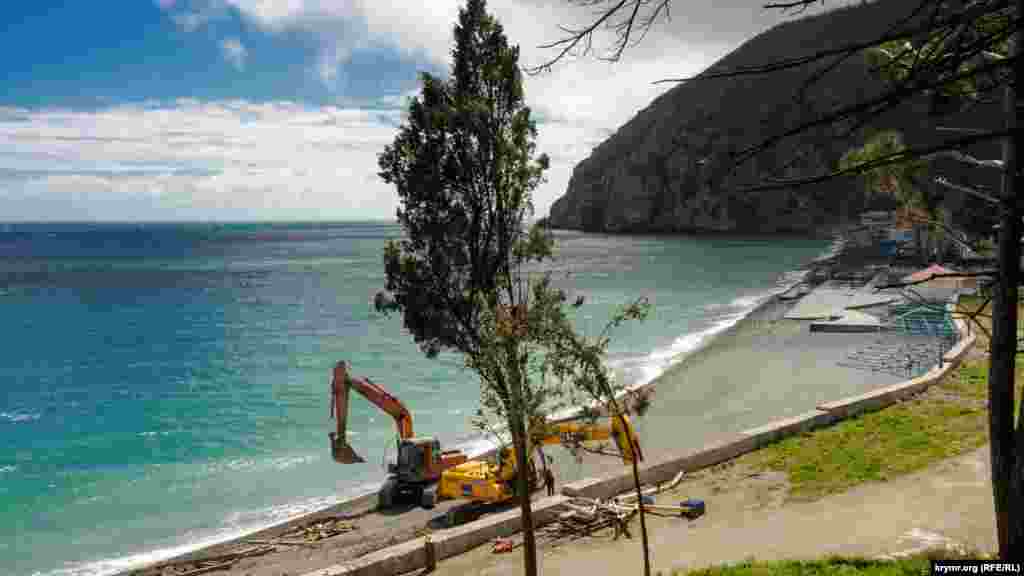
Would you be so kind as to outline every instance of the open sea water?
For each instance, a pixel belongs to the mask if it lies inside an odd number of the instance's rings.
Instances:
[[[474,446],[469,419],[478,405],[478,384],[455,355],[428,360],[419,352],[397,315],[385,317],[373,312],[372,295],[384,285],[382,251],[385,241],[401,237],[401,229],[394,223],[309,224],[0,224],[0,575],[101,576],[165,558],[262,528],[364,493],[386,476],[383,465],[394,439],[394,421],[355,395],[348,424],[354,447],[368,462],[344,467],[330,460],[328,441],[330,369],[337,360],[349,360],[353,373],[388,387],[411,408],[417,434],[438,436],[445,445]],[[547,266],[559,283],[587,300],[577,313],[578,327],[594,335],[620,305],[644,294],[654,306],[648,321],[621,326],[610,345],[609,364],[625,384],[645,383],[740,319],[763,300],[795,280],[797,269],[830,248],[825,241],[787,238],[612,236],[558,231],[556,260]]]

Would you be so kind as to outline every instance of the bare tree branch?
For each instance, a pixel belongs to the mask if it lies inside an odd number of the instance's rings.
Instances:
[[[987,130],[982,129],[959,127],[936,127],[935,130],[940,131],[956,132],[965,133],[977,134],[986,133]]]
[[[957,232],[950,227],[939,221],[917,216],[911,214],[909,217],[911,221],[925,224],[942,229],[948,236],[951,239],[957,244],[972,251],[977,251],[977,247],[959,238]]]
[[[762,151],[778,144],[783,140],[806,132],[818,126],[832,125],[860,112],[869,112],[879,107],[890,108],[925,91],[932,90],[972,76],[985,70],[1006,66],[1008,62],[1015,62],[1018,57],[1004,61],[985,65],[973,70],[965,71],[953,76],[927,82],[917,83],[892,89],[875,98],[871,98],[856,104],[844,107],[811,121],[806,122],[764,139],[759,143],[742,150],[735,154],[732,163],[734,167],[744,163]],[[995,131],[988,133],[999,138],[1008,134],[1006,130],[999,132]],[[929,152],[936,152],[945,149],[940,147]],[[986,139],[976,139],[973,141],[982,141]]]
[[[606,10],[595,20],[589,25],[580,29],[573,29],[559,26],[568,36],[557,41],[537,46],[544,49],[553,48],[560,48],[559,53],[553,58],[537,66],[526,69],[527,73],[534,74],[549,70],[552,66],[574,50],[581,42],[585,42],[584,55],[590,51],[592,34],[603,26],[620,10],[627,6],[631,2],[636,4],[633,11],[633,15],[628,24],[628,30],[632,32],[632,22],[640,5],[640,0],[618,0],[612,7]],[[603,0],[592,0],[579,3],[583,5],[595,5],[603,2]],[[625,42],[615,51],[620,56],[625,46]],[[671,0],[659,0],[666,4]],[[628,33],[626,39],[628,43]]]
[[[859,52],[852,50],[838,56],[828,65],[815,72],[803,82],[797,93],[795,100],[802,101],[805,99],[807,91],[815,84],[821,80],[840,65]],[[917,6],[910,14],[889,26],[883,34],[883,36],[889,36],[899,29],[906,25],[922,11],[933,0],[921,0]],[[935,9],[933,12],[932,19],[937,18],[939,5],[935,3]]]
[[[816,2],[824,4],[824,0],[795,0],[790,2],[770,3],[763,5],[763,8],[768,9],[778,9],[787,10],[793,8],[800,8],[800,10],[796,12],[798,14],[807,9],[812,4]]]
[[[999,199],[979,191],[973,188],[952,183],[943,177],[935,177],[933,182],[949,188],[986,201],[995,205],[1000,205],[1000,200]]]
[[[930,156],[944,156],[952,158],[959,161],[979,167],[996,168],[1003,171],[1004,163],[1002,160],[982,160],[956,150],[951,150],[939,152]]]
[[[925,33],[939,30],[968,21],[1008,5],[1006,1],[1001,1],[992,6],[976,6],[935,23],[927,22],[912,28],[883,34],[871,40],[852,43],[837,47],[825,49],[806,55],[783,59],[763,64],[741,66],[717,71],[710,69],[691,77],[662,79],[653,83],[678,83],[702,80],[730,78],[751,75],[760,75],[783,70],[802,67],[832,56],[841,56],[864,51],[892,41],[912,39]],[[1014,27],[1010,26],[1010,33]]]

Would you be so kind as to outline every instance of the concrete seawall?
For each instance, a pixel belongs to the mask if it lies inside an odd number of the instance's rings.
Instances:
[[[830,425],[840,420],[883,408],[918,394],[943,378],[959,365],[976,340],[964,320],[956,319],[955,323],[960,336],[959,342],[943,356],[941,366],[935,366],[925,374],[907,381],[836,401],[819,404],[815,410],[744,431],[698,450],[672,456],[640,467],[640,477],[643,484],[656,484],[669,481],[681,471],[690,472],[729,460],[791,435]],[[310,572],[303,576],[320,576],[393,575],[424,568],[427,562],[426,546],[432,546],[437,561],[460,554],[499,537],[510,535],[520,530],[520,515],[517,509],[488,516],[464,525],[434,532],[427,538],[420,538],[366,555],[353,561]],[[562,495],[540,499],[533,503],[534,525],[541,526],[555,519],[561,506],[571,497],[608,498],[633,489],[633,479],[629,472],[614,475],[577,481],[561,487]]]

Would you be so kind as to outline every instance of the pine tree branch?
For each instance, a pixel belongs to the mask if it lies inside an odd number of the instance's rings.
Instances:
[[[995,197],[984,193],[973,188],[949,182],[945,177],[935,177],[934,182],[943,186],[983,200],[997,206],[1001,204],[1001,201]]]

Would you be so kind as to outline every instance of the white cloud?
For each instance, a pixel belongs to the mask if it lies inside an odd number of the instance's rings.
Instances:
[[[94,111],[0,109],[0,212],[4,219],[340,219],[393,218],[397,204],[395,192],[377,177],[376,155],[393,139],[401,115],[397,107],[387,110],[336,106],[310,107],[284,102],[257,104],[245,101],[210,103],[182,100],[170,105],[120,106]],[[654,80],[697,73],[747,37],[768,27],[780,17],[746,0],[694,0],[677,4],[671,25],[655,28],[641,45],[629,51],[622,63],[610,64],[590,58],[562,63],[549,73],[525,79],[528,103],[548,121],[539,127],[538,149],[553,156],[547,183],[535,192],[534,203],[540,215],[565,191],[573,166],[589,154],[590,149],[670,86],[652,84]],[[189,3],[190,13],[178,1],[156,0],[183,28],[196,30],[232,6],[252,23],[271,33],[305,32],[319,44],[319,56],[309,66],[326,86],[342,84],[346,63],[356,49],[387,48],[413,59],[447,67],[459,1],[337,0],[201,0]],[[521,45],[521,64],[532,66],[553,54],[536,46],[560,37],[559,24],[578,25],[592,13],[565,0],[491,0],[488,9],[500,19],[511,42]],[[221,45],[223,56],[241,70],[248,52],[237,38],[226,38]]]
[[[393,219],[398,200],[393,188],[378,178],[377,154],[393,141],[401,116],[400,109],[311,107],[289,102],[259,103],[236,101],[214,103],[182,100],[169,104],[148,103],[117,106],[96,111],[0,109],[0,211],[3,220],[134,220],[217,219],[300,220]],[[548,183],[537,190],[533,198],[541,215],[566,187],[572,167],[605,135],[585,124],[559,122],[546,124],[540,129],[539,148],[553,156]]]
[[[222,40],[220,44],[222,55],[226,61],[238,70],[244,70],[248,53],[245,47],[237,37],[229,37]]]
[[[589,119],[600,122],[603,128],[619,126],[671,85],[651,85],[655,80],[694,74],[714,62],[741,41],[788,17],[776,10],[766,10],[748,0],[691,0],[673,4],[672,20],[656,25],[641,45],[627,51],[622,63],[608,64],[589,57],[559,64],[551,73],[526,79],[526,92],[532,105],[551,116],[573,120]],[[313,69],[328,87],[337,83],[336,75],[355,49],[388,47],[408,57],[445,67],[449,64],[453,29],[462,0],[432,0],[428,2],[408,2],[397,0],[217,0],[229,4],[254,23],[268,32],[305,31],[315,36],[320,44],[320,54]],[[588,21],[594,11],[565,0],[491,0],[487,9],[498,17],[511,41],[521,46],[521,64],[536,65],[555,55],[552,50],[537,47],[562,37],[559,25],[577,26]],[[603,32],[596,37],[596,46],[607,46],[614,36]]]
[[[179,4],[173,0],[159,0],[158,4],[162,10],[167,11],[172,21],[185,32],[191,33],[211,22],[224,19],[228,17],[227,6],[222,0],[207,0],[199,2],[192,2],[190,7],[178,9]]]
[[[199,13],[191,12],[183,12],[185,13],[176,14],[172,16],[173,21],[183,30],[186,32],[193,32],[199,28],[205,21]]]

